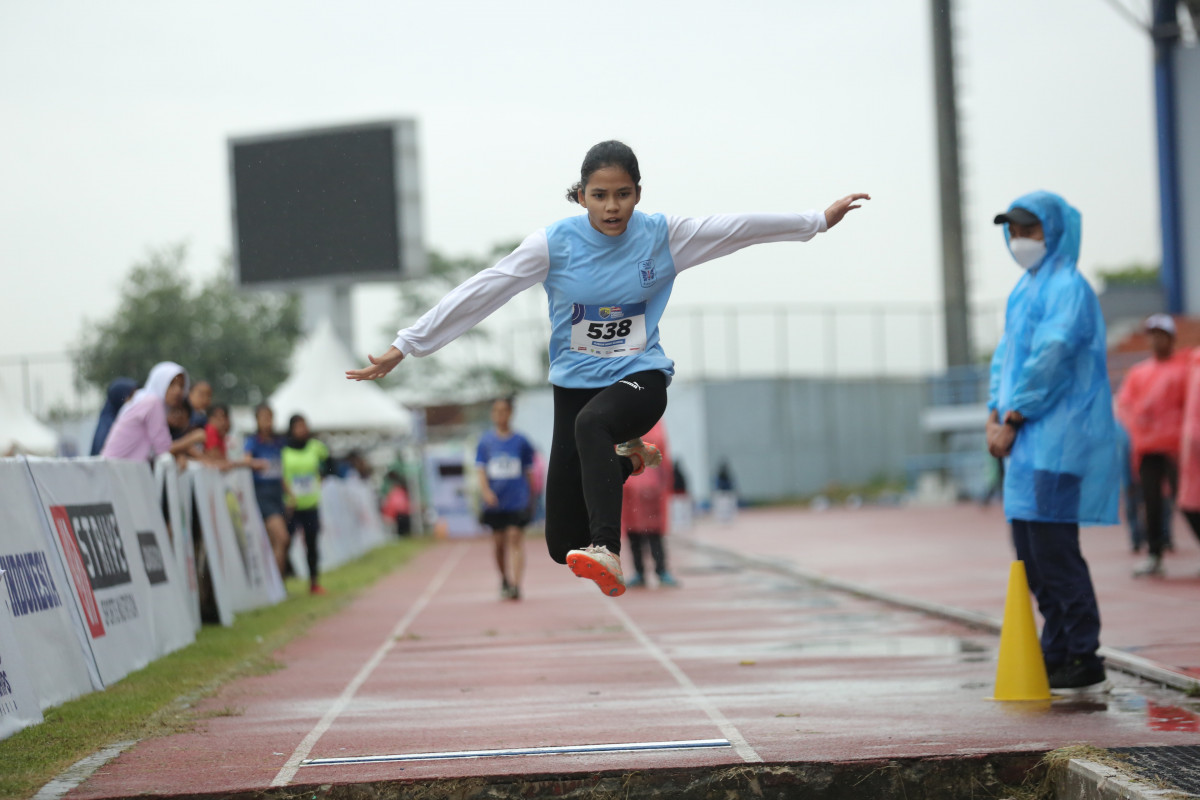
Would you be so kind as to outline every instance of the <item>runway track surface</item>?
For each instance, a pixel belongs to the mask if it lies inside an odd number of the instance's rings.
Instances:
[[[194,731],[142,741],[96,771],[67,796],[85,798],[258,792],[269,788],[462,778],[575,777],[611,770],[664,770],[764,764],[823,764],[888,759],[1038,752],[1073,744],[1116,746],[1200,744],[1200,716],[1180,693],[1113,672],[1113,693],[1040,705],[991,702],[998,637],[986,631],[799,580],[775,570],[748,567],[740,556],[750,556],[1000,616],[1010,557],[1003,521],[995,511],[956,508],[939,510],[775,511],[741,514],[732,526],[705,522],[668,545],[679,589],[646,588],[611,599],[549,559],[540,540],[527,541],[528,569],[521,601],[500,600],[490,540],[445,541],[433,547],[276,654],[284,669],[230,683],[196,710],[208,717]],[[1200,548],[1182,540],[1167,569],[1183,577],[1148,584],[1128,577],[1129,559],[1120,529],[1102,529],[1084,536],[1100,592],[1106,643],[1158,656],[1181,670],[1200,664],[1200,633],[1193,610],[1200,599]],[[665,745],[640,751],[595,749],[598,745]],[[363,757],[368,763],[327,763]]]

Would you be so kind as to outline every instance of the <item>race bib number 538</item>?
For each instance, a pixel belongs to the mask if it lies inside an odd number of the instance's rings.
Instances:
[[[571,350],[599,357],[627,356],[643,352],[646,346],[645,303],[608,306],[574,304],[572,311]]]

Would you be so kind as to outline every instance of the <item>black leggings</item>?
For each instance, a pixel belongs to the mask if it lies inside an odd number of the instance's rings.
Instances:
[[[310,581],[313,586],[317,585],[319,565],[318,537],[320,530],[320,520],[318,507],[313,509],[294,510],[292,518],[289,524],[290,534],[294,535],[298,529],[303,531]]]
[[[1145,529],[1149,553],[1154,556],[1161,556],[1164,549],[1164,526],[1170,522],[1164,519],[1164,483],[1166,483],[1171,497],[1177,496],[1178,473],[1175,463],[1168,455],[1161,453],[1148,453],[1143,455],[1139,467],[1139,479],[1142,489]]]
[[[604,389],[574,389],[554,386],[554,424],[546,487],[546,537],[551,558],[565,564],[568,551],[594,544],[606,546],[612,553],[619,553],[623,483],[633,471],[632,459],[616,456],[614,445],[642,436],[660,419],[666,407],[666,375],[660,371],[653,370],[633,374]]]

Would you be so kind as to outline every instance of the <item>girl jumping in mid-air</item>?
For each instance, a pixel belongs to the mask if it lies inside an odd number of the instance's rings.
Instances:
[[[701,219],[635,212],[641,194],[639,165],[632,149],[619,141],[606,141],[593,146],[584,157],[579,182],[568,191],[568,200],[579,203],[588,213],[563,219],[529,235],[515,251],[458,286],[413,325],[401,331],[382,357],[367,356],[372,366],[345,373],[350,380],[374,380],[386,375],[408,355],[431,355],[491,314],[521,291],[541,281],[547,293],[551,323],[549,379],[554,389],[554,423],[546,489],[546,537],[552,559],[567,564],[577,576],[594,580],[607,596],[625,593],[620,561],[622,486],[626,478],[660,462],[656,447],[640,439],[663,416],[673,364],[660,346],[658,326],[677,276],[686,269],[757,243],[808,240],[836,224],[868,194],[849,194],[822,212],[717,215]]]

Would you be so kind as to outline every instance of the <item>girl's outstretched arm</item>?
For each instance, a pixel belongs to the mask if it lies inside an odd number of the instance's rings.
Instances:
[[[347,380],[378,380],[390,372],[408,355],[424,356],[434,352],[452,341],[498,309],[519,292],[545,279],[549,266],[549,257],[545,229],[527,237],[518,248],[491,267],[478,273],[451,291],[415,323],[400,332],[390,348],[380,357],[369,355],[370,366],[346,371]]]
[[[725,256],[752,245],[776,242],[805,242],[838,223],[849,211],[860,207],[860,200],[870,199],[866,193],[855,193],[837,200],[823,212],[815,210],[797,213],[757,213],[721,214],[699,218],[668,217],[670,247],[677,273],[711,260]]]

